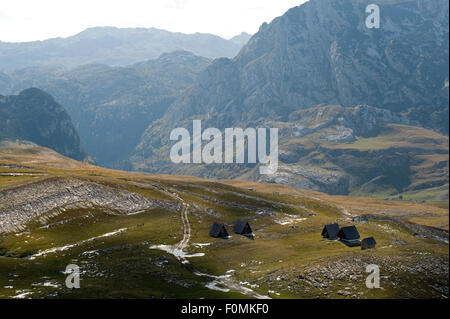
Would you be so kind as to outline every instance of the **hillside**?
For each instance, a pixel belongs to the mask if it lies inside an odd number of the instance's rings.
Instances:
[[[448,208],[404,202],[391,202],[367,198],[335,197],[316,192],[297,190],[287,186],[236,181],[220,182],[183,176],[155,175],[108,170],[68,159],[48,149],[27,145],[11,143],[0,148],[0,272],[7,275],[0,277],[0,298],[118,298],[292,298],[448,298]],[[377,249],[362,251],[360,247],[348,247],[340,242],[324,240],[321,236],[323,225],[335,221],[342,225],[356,225],[362,237],[375,236]],[[64,283],[66,265],[75,263],[81,267],[81,289],[66,289]],[[368,289],[365,285],[366,275],[365,266],[376,263],[380,267],[382,289]],[[247,218],[253,230],[253,240],[230,232],[236,218]],[[226,240],[208,237],[209,228],[214,221],[224,222],[232,236]]]
[[[19,95],[5,96],[0,95],[0,141],[5,139],[30,141],[42,146],[51,148],[69,157],[80,160],[84,159],[86,155],[80,146],[80,139],[70,117],[62,106],[57,103],[50,95],[38,89],[33,88],[22,91]]]
[[[58,38],[40,41],[21,43],[10,43],[0,42],[0,70],[11,70],[20,69],[25,67],[52,66],[72,68],[87,64],[104,64],[114,66],[124,66],[151,59],[155,59],[163,53],[182,50],[190,51],[198,55],[210,58],[227,57],[234,57],[248,40],[248,35],[244,34],[229,40],[210,34],[191,34],[175,33],[154,28],[130,28],[97,27],[87,29],[80,33],[67,38]]]
[[[251,173],[253,180],[286,184],[299,188],[313,189],[331,194],[378,196],[384,198],[404,199],[422,201],[442,201],[448,199],[449,161],[448,137],[429,130],[409,125],[409,121],[403,117],[397,117],[387,111],[368,107],[344,108],[330,106],[310,108],[290,114],[290,122],[268,122],[269,127],[281,127],[281,159],[284,166],[273,176],[262,176]]]
[[[407,117],[385,110],[368,106],[346,107],[327,105],[321,105],[294,112],[287,116],[241,123],[235,127],[275,127],[279,129],[279,169],[274,175],[259,175],[259,165],[251,164],[245,165],[223,164],[198,165],[192,164],[174,164],[169,160],[170,148],[174,143],[169,140],[171,126],[164,118],[152,124],[145,132],[134,154],[130,159],[131,166],[136,170],[163,173],[185,174],[218,179],[240,179],[289,185],[296,188],[314,190],[334,195],[343,195],[374,196],[383,198],[406,199],[421,201],[442,201],[448,199],[449,161],[448,137],[432,131],[413,125]],[[189,120],[177,122],[177,126],[191,129],[193,123]],[[204,128],[215,119],[204,119]]]

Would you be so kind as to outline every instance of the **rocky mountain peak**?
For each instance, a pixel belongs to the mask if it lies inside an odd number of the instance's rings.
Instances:
[[[236,121],[286,115],[293,111],[319,104],[360,105],[365,104],[394,111],[404,111],[418,105],[429,108],[431,112],[448,107],[448,94],[443,88],[448,75],[448,0],[427,0],[383,1],[379,2],[381,13],[381,27],[377,29],[368,29],[365,24],[368,15],[365,9],[372,2],[367,0],[355,1],[312,0],[300,6],[291,9],[282,16],[261,27],[235,59],[221,59],[214,62],[199,78],[194,89],[188,92],[173,105],[172,119],[176,120],[198,114],[227,112]]]

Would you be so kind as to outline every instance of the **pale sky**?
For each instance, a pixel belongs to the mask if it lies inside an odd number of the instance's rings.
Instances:
[[[269,22],[274,18],[281,15],[291,7],[297,6],[307,0],[0,0],[0,41],[9,42],[20,42],[70,36],[78,33],[87,28],[97,26],[136,27],[153,27],[173,31],[188,33],[202,32],[215,34],[227,38],[239,34],[244,31],[252,34],[256,32],[263,22]]]

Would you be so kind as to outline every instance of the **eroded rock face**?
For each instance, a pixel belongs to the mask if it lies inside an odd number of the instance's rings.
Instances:
[[[322,169],[316,169],[299,165],[281,165],[276,173],[272,175],[258,175],[254,177],[256,181],[264,183],[273,183],[287,185],[300,189],[305,189],[325,192],[332,195],[345,194],[349,193],[350,183],[350,176],[342,172],[327,171]]]
[[[32,220],[38,218],[43,222],[49,216],[54,216],[63,212],[68,209],[93,208],[101,209],[113,214],[131,214],[153,209],[160,208],[175,209],[177,204],[173,202],[151,199],[138,194],[122,190],[110,188],[100,184],[82,181],[75,179],[51,179],[27,185],[22,187],[6,190],[0,192],[0,232],[7,232],[23,230],[27,223]]]

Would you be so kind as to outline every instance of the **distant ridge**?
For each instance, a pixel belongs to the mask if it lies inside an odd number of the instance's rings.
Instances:
[[[229,40],[239,45],[244,46],[249,40],[253,36],[245,32],[243,32],[239,35],[235,36]]]
[[[251,36],[245,33],[228,40],[215,35],[202,33],[188,34],[168,31],[154,28],[127,28],[105,27],[93,27],[85,30],[73,36],[65,38],[55,38],[46,40],[20,43],[12,43],[0,42],[0,70],[11,70],[33,66],[61,66],[71,68],[86,64],[96,63],[114,66],[123,66],[150,59],[158,58],[162,53],[182,50],[189,51],[197,55],[209,58],[235,57]]]

